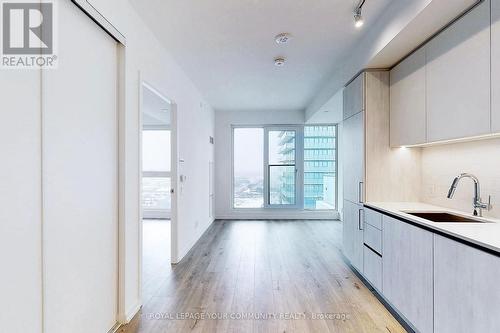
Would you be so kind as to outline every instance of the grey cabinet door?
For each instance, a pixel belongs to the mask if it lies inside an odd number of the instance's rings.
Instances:
[[[353,223],[354,219],[353,214],[353,204],[347,200],[344,200],[343,207],[343,253],[348,260],[352,262],[353,254],[353,244],[354,234]]]
[[[364,167],[365,145],[364,116],[364,112],[361,112],[353,116],[343,122],[343,136],[342,140],[343,144],[343,150],[344,186],[344,199],[357,203],[360,203],[364,201]]]
[[[363,272],[363,220],[363,207],[355,203],[345,200],[344,203],[343,240],[344,253],[354,267],[361,273]]]
[[[362,73],[352,81],[349,85],[345,87],[344,92],[344,108],[343,119],[346,119],[364,110],[365,110],[365,73]]]
[[[383,292],[388,301],[421,333],[433,332],[433,234],[429,232],[384,215],[383,220],[383,283]]]
[[[500,258],[441,236],[434,235],[434,300],[435,332],[443,333],[498,332],[500,327],[500,289],[498,285],[500,277]]]
[[[390,71],[390,138],[391,146],[396,147],[426,143],[426,57],[425,46],[415,52],[402,62]]]
[[[496,133],[500,132],[500,0],[491,0],[491,50],[492,90],[492,132]]]
[[[427,139],[431,142],[440,140],[460,138],[480,135],[490,133],[490,1],[486,0],[448,28],[426,45],[427,61],[427,83],[426,87],[427,103]]]

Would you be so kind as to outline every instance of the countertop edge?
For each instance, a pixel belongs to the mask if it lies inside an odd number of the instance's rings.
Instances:
[[[442,236],[456,241],[491,254],[500,257],[500,248],[473,238],[438,227],[430,223],[420,222],[418,218],[413,218],[407,214],[380,206],[374,203],[364,203],[363,206],[389,216],[397,219],[401,221],[415,226],[429,231]]]

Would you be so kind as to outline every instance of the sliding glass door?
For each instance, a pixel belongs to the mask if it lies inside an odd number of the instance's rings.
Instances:
[[[302,199],[300,196],[301,192],[298,187],[302,184],[301,178],[302,172],[302,154],[298,154],[302,148],[302,127],[288,126],[286,127],[265,127],[264,145],[265,149],[264,155],[265,173],[265,207],[270,208],[296,208],[301,206]]]

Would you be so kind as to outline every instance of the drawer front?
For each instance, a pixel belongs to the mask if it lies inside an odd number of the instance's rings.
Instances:
[[[366,223],[380,230],[382,230],[382,214],[376,211],[365,207],[364,212],[365,210],[365,223]]]
[[[382,234],[381,230],[378,229],[369,224],[365,223],[364,228],[364,244],[371,248],[378,253],[378,254],[383,255],[382,250]]]
[[[366,246],[364,246],[364,270],[363,274],[366,279],[371,283],[374,288],[381,292],[382,290],[382,257],[377,254]]]

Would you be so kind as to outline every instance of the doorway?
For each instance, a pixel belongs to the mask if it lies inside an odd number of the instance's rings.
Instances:
[[[144,83],[141,86],[141,113],[142,117],[141,128],[141,201],[142,223],[142,272],[141,277],[143,303],[153,296],[160,287],[160,283],[171,273],[171,245],[172,195],[173,191],[172,176],[172,118],[173,106],[171,102],[148,84]]]

